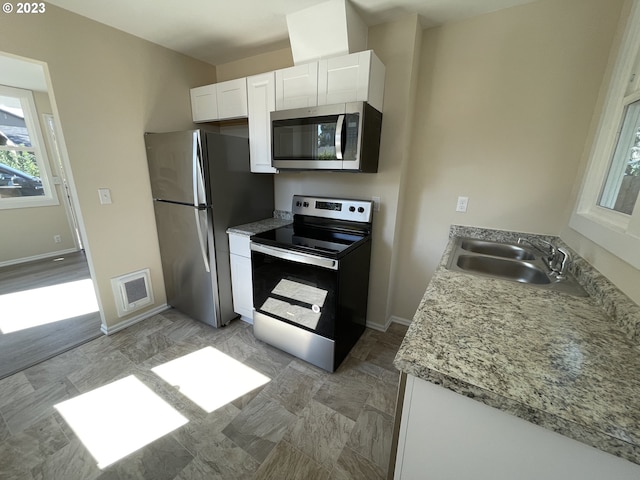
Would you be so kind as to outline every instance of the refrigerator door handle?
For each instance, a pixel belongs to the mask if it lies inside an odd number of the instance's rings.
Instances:
[[[193,148],[193,178],[194,200],[194,212],[196,223],[197,234],[203,261],[206,272],[210,273],[210,264],[206,241],[206,237],[208,230],[208,218],[206,210],[201,210],[201,206],[205,203],[200,200],[205,198],[204,183],[201,161],[201,147],[199,134],[194,131],[193,138],[194,143]],[[203,230],[201,211],[205,211],[205,219],[204,232]]]
[[[202,163],[202,154],[200,138],[198,132],[194,132],[193,141],[194,142],[193,147],[193,193],[194,199],[193,204],[197,207],[204,205],[206,205],[206,198],[204,177]]]
[[[201,224],[201,212],[205,212],[206,215],[206,210],[202,210],[198,208],[194,208],[194,211],[198,238],[203,261],[206,272],[210,272],[210,268],[208,254],[206,245],[203,236],[203,228]],[[208,221],[205,215],[205,227],[204,229],[205,235],[208,230]]]

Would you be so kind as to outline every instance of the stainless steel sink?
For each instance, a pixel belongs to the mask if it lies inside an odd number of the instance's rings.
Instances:
[[[531,260],[535,259],[535,255],[521,246],[474,239],[464,238],[460,243],[461,248],[470,252],[520,260]]]
[[[578,296],[589,296],[572,275],[566,274],[560,278],[553,274],[543,258],[536,252],[520,245],[467,238],[457,238],[447,264],[447,269],[475,275],[484,276],[516,282],[535,287],[560,291]]]
[[[515,261],[487,256],[473,255],[461,255],[457,257],[457,266],[466,271],[470,271],[493,276],[498,276],[502,278],[523,283],[540,284],[547,284],[551,283],[548,277],[543,270],[530,263],[519,261]]]

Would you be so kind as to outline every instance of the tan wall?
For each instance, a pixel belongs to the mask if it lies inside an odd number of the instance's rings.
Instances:
[[[398,264],[392,308],[395,315],[410,319],[441,256],[451,223],[558,235],[567,223],[566,207],[574,201],[571,194],[623,0],[543,0],[529,4],[424,31],[421,65],[403,218]],[[454,212],[459,194],[470,198],[467,214]]]
[[[55,185],[55,189],[58,197],[59,204],[54,206],[24,208],[0,210],[0,225],[4,225],[0,232],[0,264],[11,264],[34,259],[44,257],[75,248],[75,244],[64,206],[64,196],[60,185]],[[43,121],[42,114],[51,114],[52,110],[47,93],[33,91],[39,121],[51,170],[55,177],[57,172],[48,142]],[[54,243],[54,235],[61,235],[61,243]]]
[[[216,67],[216,74],[219,82],[239,78],[289,67],[293,65],[293,59],[290,47],[271,52],[250,57],[236,61],[218,65]]]
[[[0,44],[3,51],[47,62],[53,85],[52,104],[58,112],[68,152],[82,217],[86,228],[86,241],[107,325],[111,326],[123,320],[117,317],[110,281],[112,277],[145,268],[151,269],[156,305],[166,302],[154,218],[143,137],[144,131],[165,131],[192,128],[189,94],[190,87],[216,82],[215,68],[48,4],[45,15],[0,15]],[[97,188],[110,187],[113,201],[112,205],[99,205]]]

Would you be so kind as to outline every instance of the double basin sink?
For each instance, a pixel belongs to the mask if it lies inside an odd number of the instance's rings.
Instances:
[[[455,241],[447,266],[449,270],[484,276],[517,282],[535,287],[559,291],[578,296],[589,296],[573,276],[567,273],[560,278],[552,273],[541,253],[522,245],[459,237]]]

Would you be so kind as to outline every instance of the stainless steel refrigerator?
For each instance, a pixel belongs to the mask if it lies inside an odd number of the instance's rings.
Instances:
[[[195,319],[215,327],[223,326],[236,316],[233,310],[230,273],[228,238],[226,232],[228,227],[272,217],[274,203],[272,175],[250,173],[248,139],[197,130],[166,133],[145,133],[145,139],[158,236],[168,304]]]

